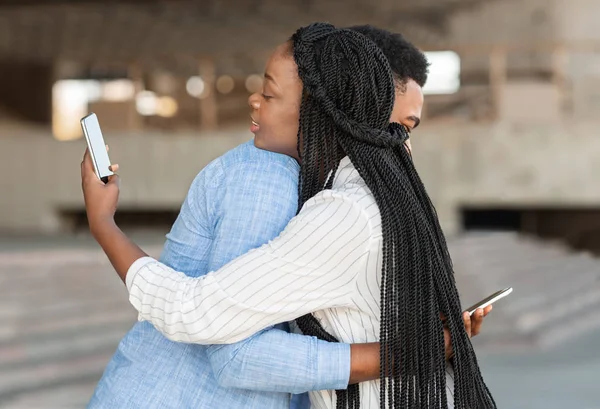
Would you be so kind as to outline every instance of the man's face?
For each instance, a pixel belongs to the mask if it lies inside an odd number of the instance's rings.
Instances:
[[[413,80],[409,80],[401,89],[397,89],[393,108],[390,119],[390,122],[395,122],[404,125],[410,133],[420,124],[420,121],[424,99],[422,88]],[[411,153],[411,149],[410,139],[406,143],[407,148]]]

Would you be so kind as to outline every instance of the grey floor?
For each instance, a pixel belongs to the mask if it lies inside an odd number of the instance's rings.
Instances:
[[[499,408],[516,409],[600,409],[600,332],[588,333],[545,351],[526,351],[500,354],[486,351],[479,354],[480,363],[489,386],[494,394]],[[493,325],[492,316],[486,325]]]

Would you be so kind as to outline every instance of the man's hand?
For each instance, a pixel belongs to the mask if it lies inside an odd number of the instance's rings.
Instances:
[[[472,316],[467,312],[463,312],[463,319],[465,327],[465,330],[470,338],[479,334],[483,323],[483,319],[492,311],[492,305],[490,305],[484,309],[477,309]],[[444,323],[444,339],[446,355],[447,360],[453,357],[454,353],[452,349],[450,331]],[[442,320],[445,321],[445,317],[441,315]]]
[[[81,166],[82,187],[87,215],[89,224],[93,235],[95,234],[96,228],[104,223],[113,223],[118,201],[119,193],[119,178],[116,174],[109,177],[108,182],[105,184],[99,179],[95,173],[93,164],[88,149],[86,149]],[[111,170],[115,173],[118,169],[118,165],[112,165]]]

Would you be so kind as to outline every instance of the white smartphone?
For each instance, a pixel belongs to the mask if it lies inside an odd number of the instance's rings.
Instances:
[[[513,287],[509,287],[494,293],[482,300],[473,305],[466,310],[471,316],[478,308],[484,308],[490,305],[498,300],[507,296],[513,291]]]
[[[91,158],[93,162],[96,174],[104,183],[108,183],[108,177],[114,174],[110,169],[111,164],[97,117],[93,112],[88,115],[81,119],[81,124],[84,135],[86,139]]]

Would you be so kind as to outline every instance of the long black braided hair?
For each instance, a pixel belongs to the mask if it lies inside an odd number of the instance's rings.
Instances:
[[[455,407],[459,409],[494,409],[496,405],[482,378],[474,351],[464,328],[458,291],[455,284],[451,259],[435,210],[404,146],[408,134],[402,125],[388,124],[394,101],[394,83],[389,63],[379,47],[362,34],[323,23],[315,23],[298,30],[291,38],[292,51],[303,87],[298,138],[298,151],[302,158],[299,191],[299,210],[308,199],[323,190],[331,188],[340,160],[347,155],[374,196],[381,215],[383,239],[380,340],[381,346],[381,408],[446,408],[445,347],[440,312],[446,316],[455,355],[453,359],[455,374]],[[296,319],[298,326],[304,333],[332,342],[338,340],[326,331],[315,317],[310,314]],[[348,389],[337,391],[337,408],[360,408],[359,385],[351,385]]]

